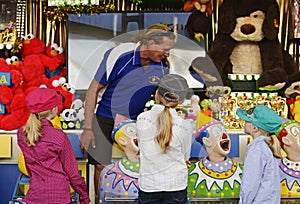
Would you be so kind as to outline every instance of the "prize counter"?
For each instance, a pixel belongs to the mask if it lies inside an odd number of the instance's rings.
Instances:
[[[20,173],[18,166],[18,162],[20,151],[16,142],[16,131],[3,131],[1,134],[1,143],[0,176],[0,196],[1,203],[8,203],[12,199]],[[69,138],[74,149],[78,164],[78,167],[82,175],[86,180],[91,190],[92,186],[88,178],[93,176],[91,167],[90,169],[85,156],[81,152],[79,148],[79,139],[81,130],[65,130]],[[249,136],[244,134],[241,130],[227,130],[232,140],[232,151],[229,153],[229,157],[234,161],[242,162],[246,150],[246,146],[250,140]],[[193,195],[189,195],[188,199],[188,203],[201,203],[205,204],[218,203],[238,203],[238,197],[201,197]],[[126,196],[106,195],[105,198],[105,203],[137,203],[137,199]],[[192,146],[191,157],[202,157],[206,155],[205,151],[197,141],[193,141]],[[295,198],[282,198],[282,203],[300,203],[300,196],[296,196]],[[123,153],[118,148],[114,148],[114,160],[117,160],[123,156]]]

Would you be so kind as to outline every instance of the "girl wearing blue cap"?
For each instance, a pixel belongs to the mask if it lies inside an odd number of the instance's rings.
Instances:
[[[190,150],[191,146],[193,129],[191,123],[177,115],[175,108],[179,103],[183,102],[188,90],[188,86],[186,80],[181,76],[173,74],[168,74],[161,79],[158,90],[156,92],[156,103],[149,111],[141,113],[137,119],[138,142],[140,149],[140,160],[139,183],[140,190],[139,193],[139,204],[173,203],[184,204],[187,199],[187,183],[188,171],[186,163],[190,156]]]
[[[245,121],[244,128],[244,132],[252,136],[253,140],[248,146],[244,161],[244,165],[242,179],[239,204],[279,204],[281,192],[280,192],[279,159],[282,157],[280,144],[274,133],[281,125],[281,118],[271,109],[265,106],[257,106],[248,110],[240,109],[237,110],[237,115]]]

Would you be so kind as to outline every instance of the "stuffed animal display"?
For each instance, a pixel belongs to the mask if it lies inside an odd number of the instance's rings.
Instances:
[[[220,74],[224,85],[232,86],[232,81],[228,78],[228,74],[255,74],[259,75],[257,82],[257,88],[263,90],[278,90],[283,88],[289,79],[289,76],[299,72],[291,57],[287,52],[283,50],[278,38],[279,26],[279,20],[280,14],[278,4],[276,0],[224,0],[219,9],[218,31],[209,51],[208,55],[215,65],[218,71],[215,75]],[[206,71],[210,68],[205,68],[205,63],[198,63],[203,59],[199,58],[194,60],[194,65],[197,69]]]
[[[46,52],[46,48],[43,42],[39,39],[30,34],[26,36],[23,42],[21,53],[20,52],[22,59],[16,56],[12,56],[6,59],[0,58],[0,129],[7,130],[13,130],[17,129],[25,124],[29,116],[29,112],[25,104],[25,96],[32,90],[41,86],[46,86],[54,89],[63,96],[64,102],[59,108],[59,114],[64,109],[70,108],[72,103],[75,98],[74,91],[69,84],[66,83],[66,74],[65,69],[63,66],[65,62],[65,55],[63,54],[63,50],[56,45],[52,46],[54,51]],[[61,70],[59,76],[47,75],[47,69],[51,73],[57,69]],[[64,78],[64,83],[53,83],[58,85],[54,87],[52,84],[53,81],[58,80],[57,78]]]

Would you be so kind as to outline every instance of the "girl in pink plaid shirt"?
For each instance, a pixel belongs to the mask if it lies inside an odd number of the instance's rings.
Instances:
[[[26,168],[30,179],[30,187],[23,201],[28,204],[68,204],[72,202],[70,196],[70,184],[79,195],[80,201],[83,204],[88,204],[90,201],[88,194],[88,190],[83,178],[79,175],[76,160],[72,147],[66,134],[62,131],[54,127],[50,121],[52,119],[57,115],[57,106],[62,102],[62,98],[54,90],[46,88],[37,88],[28,94],[26,98],[26,105],[31,113],[27,122],[24,127],[20,128],[17,133],[18,139],[18,143],[24,155]]]

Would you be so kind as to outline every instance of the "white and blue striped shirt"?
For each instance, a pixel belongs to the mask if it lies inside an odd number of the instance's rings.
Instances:
[[[274,157],[272,152],[265,141],[266,136],[260,136],[255,139],[248,145],[247,150],[245,157],[244,164],[240,194],[240,199],[239,204],[280,204],[280,199],[281,191],[280,187],[279,164],[280,160]]]

